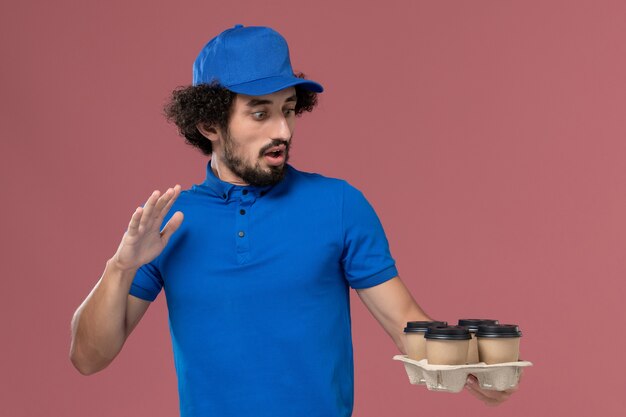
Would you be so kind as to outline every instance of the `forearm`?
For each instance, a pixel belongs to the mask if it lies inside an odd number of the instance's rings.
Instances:
[[[390,336],[402,354],[407,354],[405,346],[405,338],[404,329],[408,321],[432,321],[433,319],[427,315],[415,301],[407,305],[404,310],[401,310],[395,320],[383,325],[386,331]]]
[[[402,353],[407,354],[404,345],[404,328],[408,321],[428,321],[432,320],[421,308],[414,299],[404,284],[398,276],[377,286],[361,290],[357,290],[358,295],[375,318],[381,325]]]
[[[106,264],[105,270],[100,280],[75,313],[72,322],[72,339],[70,351],[70,358],[75,367],[83,374],[92,374],[104,368],[112,361],[122,348],[127,336],[126,321],[126,312],[129,289],[137,270],[120,270],[109,260]]]

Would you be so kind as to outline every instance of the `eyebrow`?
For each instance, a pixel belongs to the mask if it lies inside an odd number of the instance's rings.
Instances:
[[[270,100],[262,99],[252,99],[246,103],[246,106],[251,107],[255,107],[261,105],[269,104],[273,104],[274,103]],[[296,93],[285,100],[285,102],[293,102],[297,100],[297,98]]]

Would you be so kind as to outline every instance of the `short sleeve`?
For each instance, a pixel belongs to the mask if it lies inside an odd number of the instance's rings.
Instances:
[[[160,254],[152,261],[141,266],[137,271],[130,288],[129,294],[148,301],[154,301],[163,287],[163,280],[158,265]],[[145,207],[145,203],[140,206]],[[165,224],[166,220],[162,222]]]
[[[345,276],[351,287],[355,289],[368,288],[384,282],[398,275],[394,260],[390,254],[389,245],[381,223],[374,210],[361,192],[346,182],[344,182],[342,208],[342,229],[344,246],[341,260]]]
[[[129,294],[148,301],[154,301],[161,290],[163,286],[163,280],[156,262],[157,258],[149,263],[142,265],[137,271],[130,288]]]

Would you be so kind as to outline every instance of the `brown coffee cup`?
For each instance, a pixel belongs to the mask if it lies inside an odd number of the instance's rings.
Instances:
[[[442,365],[462,365],[466,363],[468,351],[469,343],[471,336],[469,332],[465,327],[459,326],[434,326],[427,329],[424,337],[426,341],[426,357],[429,364]]]
[[[472,338],[469,343],[467,362],[469,364],[479,363],[479,358],[477,340],[475,336],[479,325],[498,324],[498,320],[488,319],[459,319],[458,324],[460,326],[466,327],[470,332]]]
[[[511,362],[515,362],[519,360],[520,337],[523,335],[516,324],[497,324],[495,325],[479,325],[476,335],[478,343],[479,360],[487,364],[493,364]]]
[[[408,358],[419,361],[426,358],[426,349],[424,336],[429,326],[439,325],[446,326],[448,322],[434,321],[412,321],[407,323],[407,325],[404,330],[405,338],[405,347]]]

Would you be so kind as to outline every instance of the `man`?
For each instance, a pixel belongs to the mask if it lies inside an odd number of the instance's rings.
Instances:
[[[281,35],[269,28],[236,26],[215,37],[203,48],[195,62],[193,85],[174,92],[165,112],[188,142],[210,157],[204,182],[182,192],[178,184],[161,195],[156,190],[142,207],[137,207],[115,255],[108,261],[103,276],[75,313],[70,359],[83,375],[100,371],[112,361],[162,287],[166,292],[182,416],[351,416],[353,403],[353,366],[348,287],[354,288],[366,306],[404,354],[403,328],[408,320],[431,320],[416,303],[400,279],[381,224],[365,197],[347,182],[300,171],[287,164],[296,116],[315,107],[317,93],[324,91],[321,85],[292,72],[287,44]],[[499,403],[512,392],[482,391],[471,378],[467,389],[488,403]]]

